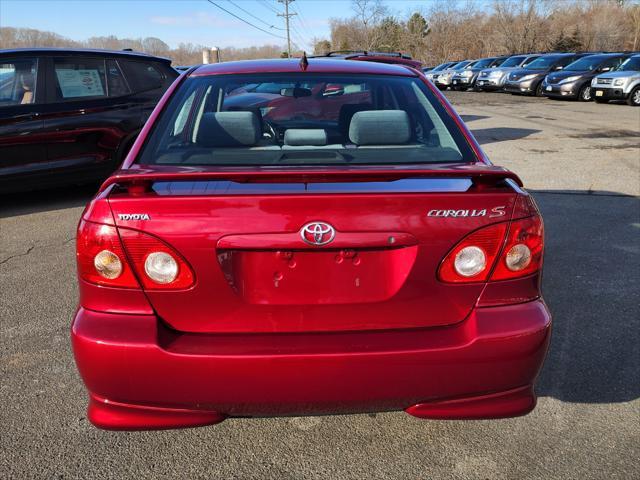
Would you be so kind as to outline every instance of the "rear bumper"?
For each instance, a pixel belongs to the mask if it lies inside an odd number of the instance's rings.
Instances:
[[[528,413],[535,405],[533,386],[548,347],[551,319],[544,303],[539,300],[518,305],[477,309],[464,321],[449,327],[404,331],[310,334],[183,334],[168,330],[155,316],[98,313],[80,308],[73,323],[72,338],[76,362],[90,394],[88,419],[102,429],[152,429],[186,427],[217,423],[228,416],[302,415],[404,410],[417,417],[457,419],[509,417]]]

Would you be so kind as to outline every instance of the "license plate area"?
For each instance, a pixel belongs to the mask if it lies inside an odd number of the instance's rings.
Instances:
[[[246,302],[252,304],[280,305],[323,304],[338,304],[376,302],[387,300],[397,293],[407,278],[415,261],[418,246],[377,249],[293,250],[262,251],[246,250],[218,250],[218,261],[231,288]]]
[[[602,94],[605,93],[601,90],[596,90],[595,95],[599,97],[604,95]]]

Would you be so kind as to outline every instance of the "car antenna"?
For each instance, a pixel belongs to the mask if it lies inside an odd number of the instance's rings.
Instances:
[[[301,70],[306,71],[307,68],[309,64],[305,51],[303,51],[303,54],[301,59],[300,60],[299,65],[301,69]]]

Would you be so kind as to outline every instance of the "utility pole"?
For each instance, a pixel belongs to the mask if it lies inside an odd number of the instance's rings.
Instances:
[[[295,0],[278,0],[279,3],[283,3],[285,7],[285,14],[277,14],[277,15],[285,18],[286,29],[287,37],[287,50],[288,58],[291,58],[291,48],[290,29],[289,22],[289,18],[297,14],[295,13],[289,13],[289,4]]]

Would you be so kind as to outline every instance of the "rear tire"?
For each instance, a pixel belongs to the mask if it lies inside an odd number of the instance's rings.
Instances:
[[[640,106],[640,86],[636,86],[631,92],[627,100],[627,103],[631,106]]]
[[[593,99],[591,86],[588,84],[582,87],[579,91],[578,96],[578,100],[582,102],[588,102],[592,100]]]

